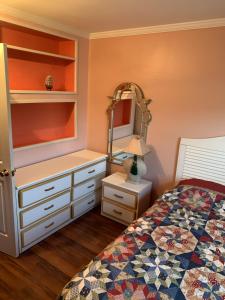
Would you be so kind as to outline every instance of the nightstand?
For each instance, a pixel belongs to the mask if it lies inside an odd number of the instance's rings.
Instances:
[[[126,180],[128,174],[116,172],[102,180],[103,187],[102,188],[102,195],[101,214],[105,216],[123,224],[127,225],[137,218],[149,207],[150,203],[150,195],[152,186],[152,182],[145,180],[141,180],[140,183],[133,183]]]

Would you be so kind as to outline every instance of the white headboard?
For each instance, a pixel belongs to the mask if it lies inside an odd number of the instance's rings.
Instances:
[[[220,137],[203,139],[192,139],[182,138],[180,143],[176,174],[176,184],[180,179],[195,178],[202,179],[211,181],[225,185],[225,136]]]

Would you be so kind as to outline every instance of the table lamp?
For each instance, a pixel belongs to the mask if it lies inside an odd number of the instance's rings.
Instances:
[[[129,153],[134,154],[133,159],[129,159],[124,162],[124,167],[128,175],[127,180],[127,181],[131,181],[135,183],[139,183],[143,175],[144,176],[145,175],[147,171],[147,167],[145,163],[142,158],[146,154],[151,151],[150,150],[148,146],[147,146],[143,140],[138,136],[134,136],[131,140],[128,145],[124,150],[124,152],[128,152]]]

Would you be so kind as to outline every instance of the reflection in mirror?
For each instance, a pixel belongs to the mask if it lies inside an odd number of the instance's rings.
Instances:
[[[139,135],[145,142],[147,135],[147,129],[152,117],[150,111],[148,110],[148,106],[151,101],[150,99],[145,99],[144,94],[142,90],[139,86],[134,83],[128,83],[122,83],[116,88],[112,97],[109,97],[112,101],[107,111],[109,118],[108,143],[108,154],[110,162],[118,164],[122,164],[124,160],[132,157],[132,154],[126,153],[122,150],[127,147],[127,146],[134,135]]]

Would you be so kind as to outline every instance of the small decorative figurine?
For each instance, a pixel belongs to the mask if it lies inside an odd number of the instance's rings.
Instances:
[[[48,75],[45,79],[45,86],[48,91],[51,91],[53,87],[53,77],[50,75]]]

